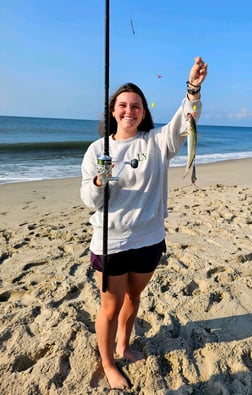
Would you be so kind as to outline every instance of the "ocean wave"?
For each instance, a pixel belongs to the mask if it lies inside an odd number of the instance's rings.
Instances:
[[[0,184],[34,181],[49,179],[57,179],[64,178],[81,177],[81,160],[76,160],[71,163],[67,160],[66,161],[58,160],[58,161],[43,163],[42,167],[40,163],[21,164],[9,165],[0,165]],[[252,151],[247,152],[240,152],[225,154],[197,155],[196,160],[196,165],[211,163],[229,160],[236,160],[248,158],[252,158]],[[170,167],[181,167],[186,166],[187,156],[179,155],[171,160]]]
[[[31,142],[20,143],[4,144],[0,144],[0,153],[6,153],[10,154],[12,153],[27,152],[50,151],[74,151],[79,150],[77,151],[85,152],[89,145],[90,145],[91,141],[64,141],[66,142],[58,141],[52,142],[35,142],[29,143]]]
[[[204,164],[217,162],[221,161],[234,160],[243,159],[252,157],[252,151],[247,151],[243,152],[223,153],[206,154],[196,156],[195,161],[196,164]],[[186,164],[187,160],[187,156],[183,155],[178,155],[172,159],[170,163],[171,167],[178,167],[183,166]]]

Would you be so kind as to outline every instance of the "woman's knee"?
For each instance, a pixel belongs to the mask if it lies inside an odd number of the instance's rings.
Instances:
[[[133,305],[139,305],[140,301],[140,296],[141,294],[137,292],[135,292],[127,291],[125,295],[125,299],[127,299],[128,303],[132,304]]]
[[[118,317],[122,306],[122,302],[116,301],[112,302],[114,303],[102,303],[101,306],[100,312],[106,316],[108,320],[113,320],[113,319]]]

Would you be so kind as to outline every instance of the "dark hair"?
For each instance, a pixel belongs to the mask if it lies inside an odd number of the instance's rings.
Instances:
[[[109,135],[116,134],[117,130],[117,123],[115,119],[112,115],[117,97],[122,93],[127,92],[132,92],[137,94],[141,97],[145,114],[144,118],[138,126],[138,130],[149,132],[154,126],[151,114],[148,107],[147,101],[141,89],[136,85],[132,83],[126,83],[117,89],[117,90],[111,97],[109,103],[109,115],[108,119],[109,131]],[[104,115],[100,122],[99,127],[99,133],[101,137],[104,136]]]

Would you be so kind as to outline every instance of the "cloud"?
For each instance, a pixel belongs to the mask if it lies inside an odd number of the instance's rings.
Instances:
[[[211,113],[203,114],[204,118],[211,119],[244,119],[252,117],[252,111],[246,108],[241,108],[238,112],[232,113],[234,112],[218,113]]]
[[[241,108],[239,112],[235,113],[227,113],[226,116],[227,118],[232,119],[243,119],[247,118],[252,117],[252,111],[251,111],[246,108]]]

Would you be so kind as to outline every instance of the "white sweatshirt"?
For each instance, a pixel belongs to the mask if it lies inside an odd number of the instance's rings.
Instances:
[[[118,181],[109,181],[109,188],[110,192],[108,218],[108,254],[138,248],[155,244],[164,239],[165,235],[164,218],[167,218],[168,180],[167,173],[170,159],[177,154],[183,144],[184,138],[179,135],[186,130],[186,114],[195,112],[195,104],[197,109],[197,120],[201,114],[201,101],[192,102],[185,99],[170,122],[163,127],[153,129],[148,132],[140,131],[133,137],[125,140],[114,140],[109,136],[109,153],[114,164],[113,171],[113,176],[117,175],[123,165],[123,161],[130,161],[138,158],[138,168],[134,169],[129,165],[125,165]],[[89,219],[93,227],[93,233],[90,248],[93,253],[103,255],[103,210],[104,188],[94,185],[94,178],[97,173],[97,155],[104,154],[104,139],[101,138],[91,144],[85,153],[82,164],[82,185],[80,190],[81,198],[86,206],[96,211]]]

